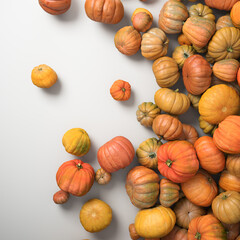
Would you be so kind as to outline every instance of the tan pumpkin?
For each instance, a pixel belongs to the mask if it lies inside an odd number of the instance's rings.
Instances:
[[[161,29],[157,28],[151,28],[153,29],[148,30],[148,32],[143,34],[142,36],[141,49],[142,56],[150,60],[155,60],[166,55],[167,54],[169,41],[166,35]]]
[[[223,10],[227,11],[231,10],[231,9],[236,2],[240,0],[205,0],[205,4],[209,6],[210,7],[215,8],[219,10]]]
[[[240,28],[240,15],[239,17],[240,11],[240,5],[239,1],[235,3],[232,8],[231,11],[230,15],[234,26],[238,28]]]
[[[175,226],[171,232],[169,234],[162,238],[162,240],[188,240],[188,238],[187,233],[188,233],[186,229],[182,229],[177,226]]]
[[[200,128],[204,131],[203,132],[207,134],[208,133],[214,134],[213,133],[216,127],[216,125],[211,124],[204,120],[203,119],[202,115],[201,117],[200,115],[199,120],[198,118]]]
[[[192,16],[197,16],[208,19],[214,21],[215,21],[215,15],[214,15],[212,10],[207,6],[200,3],[197,3],[199,4],[193,5],[191,6],[189,10],[189,14],[190,18]]]
[[[101,169],[98,169],[95,176],[95,180],[96,180],[98,184],[103,185],[108,184],[110,182],[111,178],[111,173],[106,172],[104,169],[100,168]]]
[[[174,85],[178,80],[180,76],[180,75],[177,62],[172,58],[168,57],[162,57],[156,60],[155,60],[152,66],[152,69],[156,79],[157,83],[160,87],[170,87]]]
[[[221,16],[217,21],[216,26],[216,30],[219,30],[225,27],[234,27],[234,26],[231,19],[230,15],[223,15],[225,16]]]
[[[197,140],[199,136],[197,131],[193,126],[186,124],[182,124],[183,128],[182,137],[181,135],[180,140],[186,140],[191,143],[194,144]]]
[[[207,61],[211,64],[212,64],[216,61],[208,54],[210,53],[206,53],[205,57]]]
[[[179,90],[178,89],[174,91],[174,90],[167,88],[161,88],[155,93],[154,98],[154,100],[158,107],[164,111],[170,114],[175,115],[180,115],[184,113],[189,109],[190,105],[190,101],[188,97],[184,94],[179,92]]]
[[[240,192],[240,177],[235,176],[231,174],[226,170],[224,170],[221,174],[219,181],[219,186],[223,189],[227,191],[233,191]]]
[[[186,45],[191,46],[192,44],[184,34],[183,33],[178,36],[178,41],[179,45]]]
[[[235,176],[239,178],[240,178],[240,154],[235,154],[237,155],[229,155],[227,156],[226,167],[228,171],[230,174]]]
[[[227,240],[238,240],[236,239],[237,237],[240,233],[240,222],[239,222],[235,224],[227,224],[222,222],[222,224],[224,227],[227,233]]]
[[[200,101],[201,95],[194,95],[190,93],[187,94],[189,95],[187,95],[190,101],[192,106],[196,109],[198,109],[199,101]]]

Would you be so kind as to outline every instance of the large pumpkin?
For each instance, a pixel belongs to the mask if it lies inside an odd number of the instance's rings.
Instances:
[[[231,10],[231,11],[230,15],[233,23],[235,27],[240,28],[240,15],[239,17],[240,13],[240,3],[239,1],[235,3]]]
[[[194,95],[198,95],[202,93],[207,89],[208,89],[211,83],[211,80],[212,70],[209,63],[201,56],[199,55],[194,55],[188,58],[187,58],[183,66],[183,72],[182,70],[184,84],[188,92]]]
[[[199,102],[199,112],[203,119],[209,123],[213,124],[217,124],[224,120],[224,119],[230,115],[233,115],[238,113],[240,109],[240,98],[236,91],[232,88],[224,84],[219,84],[221,85],[216,85],[208,89],[202,96]],[[224,139],[219,140],[223,142]],[[235,139],[230,139],[232,140],[230,141],[234,140],[235,143]],[[220,130],[216,131],[220,133]],[[237,122],[236,120],[236,123],[238,126]],[[228,123],[228,121],[225,122]],[[228,101],[225,100],[227,99]],[[225,135],[224,138],[226,137]]]
[[[163,240],[174,240],[172,239],[177,240],[188,240],[188,236],[187,235],[188,233],[186,229],[182,229],[177,226],[175,226],[171,232],[167,235],[164,237],[160,239]]]
[[[213,139],[217,147],[222,151],[226,153],[233,154],[240,154],[240,116],[232,115],[227,117],[220,123],[218,127],[215,131],[213,137]],[[240,102],[238,97],[238,101],[237,103],[239,104],[238,109],[240,106]],[[229,97],[233,98],[234,96],[233,95],[229,95]],[[230,99],[226,98],[224,99],[228,99],[228,102],[230,102]],[[234,89],[232,91],[235,93]]]
[[[114,24],[119,23],[122,19],[124,15],[124,8],[122,2],[119,0],[86,0],[85,5],[85,11],[87,15],[91,20],[108,24]]]
[[[142,210],[138,212],[135,218],[135,225],[136,231],[141,237],[148,238],[160,238],[165,236],[172,231],[176,221],[176,217],[174,212],[169,208],[166,208],[160,205],[160,206],[154,208]]]
[[[238,155],[229,155],[227,156],[226,167],[229,173],[235,176],[240,178],[240,154],[236,154]]]
[[[176,183],[182,183],[187,181],[195,175],[199,168],[199,163],[196,154],[195,150],[192,144],[186,141],[172,141],[164,144],[160,147],[157,153],[158,161],[158,169],[163,176]]]
[[[148,168],[141,166],[137,166],[132,169],[129,172],[126,179],[126,183],[125,187],[128,195],[133,205],[139,208],[148,208],[154,205],[157,201],[159,193],[159,182],[160,180],[158,175],[152,170]]]
[[[234,26],[231,19],[230,15],[223,15],[225,16],[221,16],[217,21],[216,26],[216,30],[219,30],[225,27],[234,27]]]
[[[181,136],[179,140],[186,140],[192,144],[194,144],[197,140],[199,136],[197,131],[193,126],[186,124],[182,124],[183,128],[182,136]]]
[[[94,179],[95,175],[94,170],[90,164],[82,162],[80,159],[74,159],[76,160],[71,160],[63,163],[59,168],[56,175],[56,180],[59,187],[62,190],[76,196],[82,196],[89,192],[94,182]]]
[[[100,165],[104,170],[110,173],[117,171],[128,166],[133,160],[135,153],[132,143],[126,138],[122,136],[117,136],[106,143],[98,149],[97,157]]]
[[[226,170],[224,170],[221,174],[219,181],[219,186],[223,189],[227,191],[233,191],[240,192],[240,177],[235,176],[231,174]]]
[[[195,5],[190,6],[189,13],[190,17],[195,16],[201,17],[209,20],[215,21],[215,15],[213,13],[212,9],[211,9],[207,6],[200,3],[199,3]]]
[[[183,192],[188,199],[190,201],[196,205],[199,206],[206,207],[210,206],[213,200],[216,196],[218,191],[216,182],[214,180],[206,171],[201,169],[196,175],[186,182],[182,183],[181,186]]]
[[[70,8],[71,4],[71,0],[39,0],[39,3],[42,8],[48,13],[54,15],[59,15],[64,13]]]
[[[240,1],[238,0],[205,0],[206,5],[208,5],[210,7],[215,8],[221,10],[229,11],[237,1]]]

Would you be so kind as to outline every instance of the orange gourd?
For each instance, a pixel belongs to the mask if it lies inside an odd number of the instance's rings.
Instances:
[[[131,96],[131,85],[127,82],[122,80],[118,80],[114,82],[110,89],[110,93],[113,98],[118,101],[124,101],[128,100]]]
[[[153,21],[153,17],[151,13],[146,9],[142,8],[137,8],[133,13],[131,19],[133,26],[137,31],[142,32],[146,32],[151,26]]]
[[[240,154],[236,154],[238,155],[229,155],[227,156],[226,167],[229,173],[237,177],[240,177]]]
[[[42,8],[48,13],[54,15],[59,15],[64,13],[70,8],[71,4],[71,0],[39,0],[39,3]]]
[[[200,17],[214,21],[215,21],[215,15],[213,13],[212,9],[211,9],[207,6],[200,3],[199,3],[195,5],[192,5],[189,10],[189,14],[191,18],[191,16],[196,16]]]
[[[219,186],[223,189],[227,191],[233,191],[240,192],[240,177],[235,176],[231,174],[226,170],[224,170],[221,174],[219,181]]]
[[[223,225],[227,233],[227,240],[237,240],[237,237],[240,233],[240,222],[235,224],[228,224],[221,222]]]
[[[178,41],[179,45],[186,45],[191,46],[192,44],[184,34],[183,33],[178,36]]]
[[[95,176],[95,180],[96,180],[98,184],[103,185],[108,184],[110,182],[111,178],[111,173],[106,172],[104,169],[100,168],[101,169],[98,169]]]
[[[231,11],[230,15],[234,26],[238,28],[240,28],[240,3],[238,0],[233,6],[231,10]]]
[[[182,124],[183,128],[183,131],[181,136],[179,140],[186,140],[192,144],[194,144],[197,140],[199,136],[197,131],[193,126],[186,124]]]
[[[215,8],[219,10],[223,10],[227,11],[231,10],[231,9],[235,3],[239,1],[240,0],[205,0],[205,4],[212,8]]]
[[[237,80],[239,87],[240,85],[240,68],[239,68],[237,76]]]
[[[53,201],[57,204],[63,204],[67,202],[69,198],[69,193],[68,193],[64,191],[61,190],[57,192],[53,195]]]

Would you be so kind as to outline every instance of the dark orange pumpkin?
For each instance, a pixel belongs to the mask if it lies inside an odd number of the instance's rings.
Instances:
[[[199,136],[197,131],[193,126],[186,124],[182,124],[183,128],[183,132],[182,135],[179,140],[186,140],[193,144],[196,142]]]
[[[53,195],[53,201],[57,204],[63,204],[67,202],[69,198],[69,193],[68,193],[64,191],[61,190],[57,192]]]
[[[228,11],[231,10],[231,9],[236,2],[240,0],[205,0],[205,4],[210,7],[212,8],[216,8],[216,9]]]
[[[164,237],[160,239],[162,240],[188,240],[188,231],[186,229],[182,229],[177,226],[175,226],[171,232],[167,235]]]
[[[231,174],[226,170],[222,172],[219,180],[219,186],[223,189],[227,191],[233,191],[240,192],[240,177],[235,176]]]
[[[71,0],[39,0],[39,3],[42,8],[48,13],[54,15],[59,15],[64,13],[70,8],[71,4]]]
[[[122,80],[118,80],[114,82],[110,89],[110,93],[113,98],[118,101],[125,101],[129,99],[131,95],[131,85],[127,82]]]

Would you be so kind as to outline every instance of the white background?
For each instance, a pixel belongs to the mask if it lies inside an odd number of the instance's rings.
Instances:
[[[138,209],[131,204],[125,190],[125,180],[127,173],[137,162],[136,157],[130,166],[113,174],[111,182],[105,186],[100,186],[96,182],[88,194],[80,198],[71,196],[67,204],[59,206],[55,204],[51,198],[58,189],[55,178],[58,167],[64,162],[75,157],[67,153],[62,145],[62,136],[68,129],[79,127],[85,129],[91,138],[92,146],[90,152],[81,159],[92,165],[96,171],[99,167],[96,156],[98,148],[113,137],[120,135],[127,137],[133,144],[136,150],[140,143],[150,137],[155,137],[154,133],[137,122],[135,113],[138,105],[145,101],[154,101],[154,94],[158,88],[152,70],[152,62],[142,57],[140,51],[134,56],[129,57],[118,52],[114,45],[114,36],[117,30],[124,26],[131,24],[131,15],[137,7],[144,7],[151,11],[154,17],[153,27],[157,27],[158,15],[165,1],[155,0],[148,0],[148,4],[135,0],[123,0],[125,15],[122,21],[116,25],[106,25],[91,21],[85,13],[83,0],[72,0],[72,6],[68,12],[60,16],[52,16],[43,11],[36,0],[9,0],[1,2],[0,26],[1,34],[0,40],[1,78],[0,96],[1,118],[0,186],[1,190],[0,211],[0,240],[43,240],[64,240],[68,239],[79,240],[86,238],[93,240],[123,240],[130,239],[128,231],[129,224],[133,222]],[[79,213],[82,206],[90,198],[99,198],[108,203],[113,209],[113,219],[111,225],[100,233],[92,234],[85,231],[79,222]],[[43,63],[52,67],[58,73],[59,80],[51,89],[40,89],[33,85],[30,78],[33,67]],[[126,102],[118,102],[112,99],[109,92],[111,85],[117,79],[127,80],[132,85],[132,97]],[[201,136],[202,132],[198,127],[198,115],[195,110],[191,109],[180,118],[183,122],[195,125]],[[168,55],[171,56],[172,51],[177,44],[177,35],[171,35]],[[183,89],[181,79],[176,87]]]

